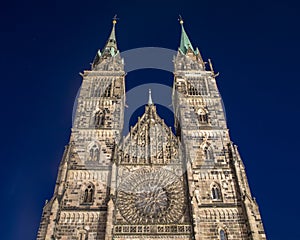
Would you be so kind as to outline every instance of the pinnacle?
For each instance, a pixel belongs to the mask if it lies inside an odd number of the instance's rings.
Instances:
[[[151,89],[149,89],[149,96],[148,101],[148,105],[153,105],[153,103],[151,93]]]

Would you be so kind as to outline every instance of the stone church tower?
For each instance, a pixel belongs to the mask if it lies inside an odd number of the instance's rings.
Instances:
[[[103,50],[97,53],[90,70],[84,72],[69,144],[66,146],[59,169],[53,197],[45,204],[37,238],[39,240],[95,240],[126,239],[231,240],[262,240],[266,239],[258,207],[250,192],[244,166],[236,146],[231,142],[220,95],[216,83],[214,71],[210,60],[208,69],[198,49],[194,49],[184,29],[182,18],[180,22],[182,30],[180,46],[174,60],[174,82],[172,95],[176,134],[164,122],[159,116],[149,90],[149,100],[144,113],[126,136],[121,139],[124,117],[125,95],[125,82],[124,62],[118,50],[115,34],[116,19],[114,19],[112,31]]]

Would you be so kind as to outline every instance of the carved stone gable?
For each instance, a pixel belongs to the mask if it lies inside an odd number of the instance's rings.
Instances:
[[[171,129],[164,122],[158,115],[156,111],[156,107],[153,105],[148,105],[142,117],[138,119],[138,121],[134,127],[132,127],[130,133],[126,137],[120,151],[120,158],[119,160],[121,164],[159,164],[178,163],[179,159],[179,141],[173,133]]]

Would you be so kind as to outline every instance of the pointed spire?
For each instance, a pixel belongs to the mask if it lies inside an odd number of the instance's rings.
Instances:
[[[178,19],[181,26],[181,36],[180,45],[178,49],[179,52],[184,55],[190,55],[190,52],[193,56],[194,59],[198,61],[201,65],[201,69],[205,69],[205,63],[202,58],[202,57],[198,48],[194,49],[188,36],[184,28],[183,23],[184,23],[183,19],[179,14],[179,19]]]
[[[112,22],[113,24],[111,32],[109,37],[102,51],[100,50],[99,49],[92,64],[93,68],[94,67],[100,62],[102,58],[113,57],[119,52],[117,46],[117,44],[115,32],[115,26],[117,22],[117,15],[115,15]]]
[[[116,55],[118,51],[117,46],[117,44],[115,32],[115,26],[117,22],[117,15],[115,15],[112,22],[113,24],[112,29],[110,35],[102,52],[102,55],[108,54],[108,55],[112,56]]]
[[[184,23],[183,19],[180,14],[178,19],[181,26],[181,37],[179,50],[182,54],[186,55],[189,50],[193,52],[196,55],[200,54],[199,53],[199,51],[197,47],[195,51],[188,36],[184,28],[183,23]]]
[[[186,32],[183,25],[184,22],[182,17],[181,16],[180,14],[179,17],[179,22],[181,26],[181,38],[179,50],[184,54],[186,54],[188,50],[189,49],[190,49],[194,52],[195,52],[192,45]]]
[[[149,89],[149,96],[148,101],[148,105],[153,105],[153,103],[151,93],[151,89]]]

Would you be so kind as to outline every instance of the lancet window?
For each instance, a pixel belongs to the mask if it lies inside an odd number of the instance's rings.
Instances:
[[[83,201],[83,203],[91,203],[93,202],[94,192],[94,188],[92,184],[90,184],[85,188],[84,192]]]
[[[206,160],[213,160],[214,158],[213,150],[211,146],[205,146],[204,151],[204,155]]]
[[[202,124],[207,124],[208,122],[208,116],[207,112],[204,108],[200,108],[197,112],[199,122]]]
[[[94,116],[94,125],[96,129],[103,127],[105,122],[105,112],[101,110],[100,110],[96,112]]]
[[[215,183],[212,185],[211,191],[212,199],[215,200],[222,200],[221,190],[219,185]]]

